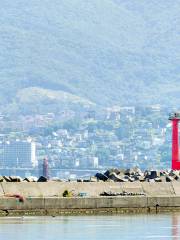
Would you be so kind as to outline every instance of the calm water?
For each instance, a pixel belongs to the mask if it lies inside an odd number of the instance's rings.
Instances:
[[[99,240],[134,239],[138,240],[145,239],[169,239],[176,240],[180,239],[180,215],[172,214],[162,214],[158,215],[138,215],[94,216],[80,216],[54,217],[56,218],[48,217],[26,217],[20,218],[0,218],[0,240],[38,240],[61,240],[59,239],[68,240],[77,240],[95,239]]]

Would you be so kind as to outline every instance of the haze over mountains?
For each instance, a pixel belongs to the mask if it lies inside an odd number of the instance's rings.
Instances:
[[[9,104],[21,106],[26,102],[26,106],[30,105],[37,106],[44,103],[44,99],[64,105],[63,95],[70,102],[85,104],[96,104],[101,106],[120,105],[145,105],[159,103],[163,105],[179,107],[180,101],[180,4],[179,0],[144,0],[138,1],[124,0],[14,0],[2,0],[0,10],[0,99],[2,104]]]

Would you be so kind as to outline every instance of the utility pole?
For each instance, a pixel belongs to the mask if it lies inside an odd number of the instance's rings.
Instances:
[[[48,180],[49,178],[48,165],[48,160],[46,157],[43,161],[43,176],[47,178]]]

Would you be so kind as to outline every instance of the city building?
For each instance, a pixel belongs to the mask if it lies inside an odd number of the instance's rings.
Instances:
[[[35,142],[29,141],[8,141],[4,143],[2,147],[2,155],[1,157],[2,161],[2,165],[5,167],[15,167],[19,168],[28,167],[36,167],[38,164],[36,157],[36,146]]]

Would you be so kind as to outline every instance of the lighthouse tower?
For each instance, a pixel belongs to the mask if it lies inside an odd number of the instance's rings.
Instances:
[[[180,170],[180,166],[179,151],[179,140],[178,127],[180,119],[180,113],[174,113],[169,116],[169,120],[172,121],[172,170]]]

